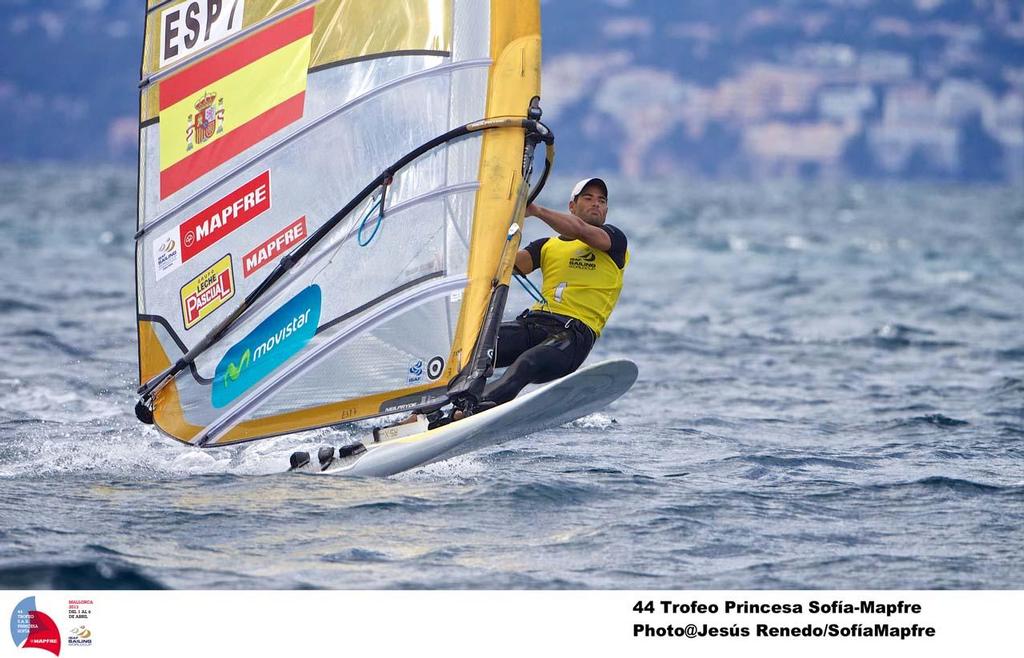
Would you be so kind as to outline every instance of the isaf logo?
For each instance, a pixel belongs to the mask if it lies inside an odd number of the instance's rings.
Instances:
[[[422,381],[424,372],[424,362],[420,359],[412,363],[408,369],[408,374],[406,382],[408,384],[414,384]]]

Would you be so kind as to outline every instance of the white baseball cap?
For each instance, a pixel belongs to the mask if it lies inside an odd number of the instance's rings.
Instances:
[[[585,178],[576,183],[572,190],[570,197],[570,201],[573,203],[586,187],[592,183],[595,183],[599,185],[603,188],[606,199],[608,195],[608,188],[606,183],[600,178]]]

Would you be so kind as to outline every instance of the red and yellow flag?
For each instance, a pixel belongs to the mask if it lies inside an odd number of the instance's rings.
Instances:
[[[222,51],[212,55],[161,82],[159,87],[160,127],[160,198],[164,199],[245,150],[303,117],[315,8],[310,8],[262,30]]]

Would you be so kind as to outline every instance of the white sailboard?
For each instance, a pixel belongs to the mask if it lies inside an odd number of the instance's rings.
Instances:
[[[538,431],[555,427],[602,409],[628,391],[637,378],[637,366],[627,359],[603,362],[583,368],[565,377],[540,387],[504,404],[432,430],[377,443],[370,437],[359,444],[344,446],[339,451],[332,447],[297,470],[311,473],[356,476],[387,476],[525,436]]]

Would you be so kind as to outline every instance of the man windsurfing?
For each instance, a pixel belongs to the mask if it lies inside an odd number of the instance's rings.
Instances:
[[[486,386],[479,410],[512,400],[526,385],[547,382],[568,375],[580,367],[600,335],[619,297],[629,259],[626,236],[619,228],[606,223],[608,207],[608,187],[601,178],[585,178],[572,187],[567,214],[531,203],[526,210],[527,217],[537,217],[557,232],[559,236],[536,240],[516,254],[516,269],[524,275],[540,268],[543,278],[541,289],[543,299],[525,311],[513,321],[500,325],[497,344],[496,367],[508,367],[501,376]]]

